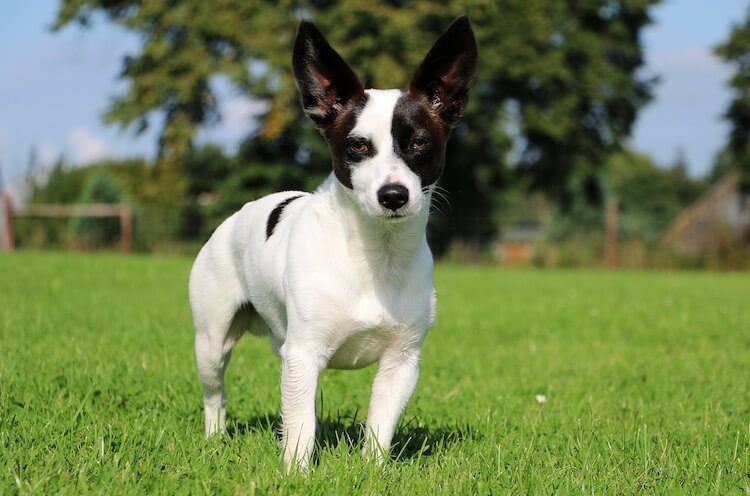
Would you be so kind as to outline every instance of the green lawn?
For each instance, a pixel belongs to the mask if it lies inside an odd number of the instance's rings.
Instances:
[[[229,434],[221,438],[203,439],[201,394],[193,364],[191,323],[186,300],[188,259],[151,257],[22,253],[0,256],[0,494],[100,493],[375,494],[624,494],[641,493],[750,494],[750,275],[736,274],[502,270],[492,268],[440,267],[436,273],[440,316],[425,345],[420,383],[400,425],[394,459],[381,468],[363,463],[357,446],[374,370],[326,372],[322,378],[320,450],[317,465],[307,477],[285,475],[278,448],[278,363],[267,342],[248,335],[239,343],[228,373]],[[548,397],[543,405],[535,400],[537,393]]]

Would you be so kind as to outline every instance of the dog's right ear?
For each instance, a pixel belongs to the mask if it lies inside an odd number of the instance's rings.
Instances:
[[[293,72],[300,95],[304,112],[311,118],[319,129],[323,130],[333,121],[344,106],[354,98],[364,98],[364,88],[358,77],[337,52],[329,44],[312,22],[303,20],[299,26],[294,44],[293,55]]]

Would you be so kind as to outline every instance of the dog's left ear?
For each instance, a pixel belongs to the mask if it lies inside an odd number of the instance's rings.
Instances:
[[[409,86],[409,94],[422,95],[428,99],[448,128],[455,126],[467,104],[469,91],[476,71],[477,59],[477,45],[468,16],[464,15],[454,20],[432,47],[417,70]]]
[[[322,34],[312,22],[302,21],[299,26],[294,44],[292,61],[294,77],[301,96],[303,110],[314,122],[319,129],[324,130],[330,125],[345,105],[354,98],[365,98],[363,85],[354,72],[337,52],[331,47]]]

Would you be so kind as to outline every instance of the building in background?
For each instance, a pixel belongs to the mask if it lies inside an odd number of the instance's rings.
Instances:
[[[730,174],[710,188],[699,200],[685,209],[665,232],[662,238],[663,246],[680,254],[693,255],[704,253],[714,253],[726,246],[735,246],[741,244],[750,244],[750,190],[741,187],[737,174]]]

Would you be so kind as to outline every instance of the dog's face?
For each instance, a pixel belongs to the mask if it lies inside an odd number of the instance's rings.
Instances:
[[[356,203],[365,214],[388,221],[406,218],[428,208],[430,189],[440,176],[444,166],[446,143],[451,130],[465,108],[471,83],[476,69],[477,47],[469,19],[465,15],[455,20],[437,41],[418,68],[407,90],[366,90],[353,71],[310,22],[301,22],[294,45],[293,70],[305,113],[312,119],[327,141],[331,150],[335,176],[340,183],[350,190]]]

